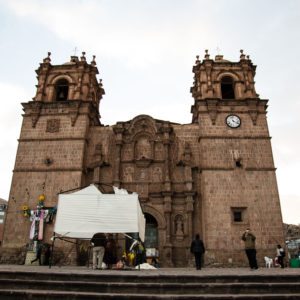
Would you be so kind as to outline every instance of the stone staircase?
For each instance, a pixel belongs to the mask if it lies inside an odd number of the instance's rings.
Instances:
[[[160,274],[155,274],[143,271],[137,272],[126,271],[110,272],[79,273],[69,272],[58,273],[54,272],[24,271],[0,271],[0,299],[41,299],[45,300],[52,299],[61,299],[65,300],[74,299],[187,299],[300,299],[300,274],[244,275],[200,275]]]

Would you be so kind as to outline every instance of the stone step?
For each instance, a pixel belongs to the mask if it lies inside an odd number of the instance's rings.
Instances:
[[[294,282],[274,283],[234,283],[178,283],[148,283],[114,282],[96,282],[74,281],[35,280],[13,279],[0,279],[0,289],[23,290],[25,289],[30,290],[45,290],[79,292],[113,293],[122,294],[137,294],[141,293],[162,295],[163,294],[186,295],[195,293],[199,294],[265,294],[272,293],[276,294],[279,293],[283,294],[296,293],[300,293],[300,285]]]
[[[275,283],[292,282],[300,284],[300,278],[299,274],[290,274],[282,275],[284,274],[261,275],[257,274],[253,275],[207,275],[203,274],[193,275],[178,275],[156,274],[142,273],[137,275],[133,274],[129,271],[120,272],[119,274],[111,273],[102,273],[101,271],[97,271],[94,273],[83,273],[78,274],[74,273],[65,273],[45,272],[21,271],[17,272],[13,271],[0,271],[0,279],[26,279],[67,281],[80,281],[89,282],[93,281],[102,282],[126,282],[137,283],[141,282],[146,283],[186,283],[184,282],[193,283],[228,283],[232,282],[239,283],[247,282],[270,283],[268,282]]]
[[[0,299],[62,299],[66,300],[71,299],[141,299],[145,300],[152,299],[300,299],[300,279],[299,272],[292,270],[279,272],[275,270],[270,274],[264,270],[260,272],[249,272],[245,274],[243,270],[229,276],[226,272],[232,272],[231,270],[225,271],[208,270],[204,272],[196,272],[192,274],[184,274],[184,270],[160,270],[160,273],[148,271],[130,271],[126,272],[109,270],[103,271],[95,271],[88,269],[64,269],[50,270],[45,268],[27,269],[13,268],[9,270],[0,270]]]
[[[30,300],[35,299],[50,300],[54,299],[75,300],[98,299],[107,299],[132,300],[130,299],[137,300],[141,299],[150,300],[163,299],[182,300],[189,299],[187,300],[206,299],[211,300],[215,299],[226,300],[260,300],[270,300],[275,299],[282,300],[280,299],[299,300],[300,298],[300,294],[252,294],[234,295],[228,294],[224,295],[209,294],[201,295],[197,294],[181,295],[166,294],[162,295],[136,294],[123,294],[123,295],[111,293],[91,293],[59,291],[37,290],[18,290],[0,289],[0,299],[3,300],[14,300],[12,299],[19,300]]]

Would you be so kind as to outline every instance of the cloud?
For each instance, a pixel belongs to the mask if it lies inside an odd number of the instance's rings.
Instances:
[[[213,35],[207,23],[208,19],[205,17],[204,10],[200,9],[197,14],[191,9],[192,15],[196,14],[195,19],[185,13],[181,14],[181,7],[173,6],[164,17],[159,15],[159,6],[155,8],[144,5],[135,1],[83,1],[72,1],[72,5],[67,1],[57,1],[15,0],[5,3],[17,16],[28,19],[41,25],[46,29],[54,33],[62,40],[74,43],[75,46],[83,50],[93,51],[102,57],[118,59],[129,66],[143,68],[149,65],[161,63],[169,59],[190,59],[195,56],[195,45],[208,44],[213,44]]]

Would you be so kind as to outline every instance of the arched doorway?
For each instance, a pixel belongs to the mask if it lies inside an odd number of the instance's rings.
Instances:
[[[158,232],[158,225],[157,221],[151,214],[147,213],[145,213],[146,224],[145,235],[145,243],[146,253],[148,257],[152,257],[157,256],[158,252],[157,251],[159,247]]]

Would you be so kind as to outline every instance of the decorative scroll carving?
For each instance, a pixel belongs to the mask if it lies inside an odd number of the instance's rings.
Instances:
[[[35,102],[31,104],[31,111],[30,116],[31,114],[32,127],[35,128],[35,127],[40,115],[42,104],[41,102]]]
[[[155,135],[156,131],[154,120],[150,117],[145,115],[140,115],[133,119],[129,128],[128,129],[130,134],[131,134],[134,136],[139,133],[143,132],[145,133],[146,132],[151,135]]]
[[[258,112],[257,110],[249,110],[249,112],[251,119],[253,123],[253,125],[256,125],[257,122]]]
[[[72,101],[72,103],[70,103],[69,113],[70,115],[71,121],[71,125],[74,126],[78,117],[79,113],[80,103],[79,101]]]
[[[60,119],[49,119],[48,121],[47,119],[46,132],[54,133],[55,132],[59,132],[60,126]]]
[[[247,99],[247,103],[248,103],[249,110],[248,110],[254,126],[255,125],[256,125],[258,114],[258,106],[257,108],[259,101],[258,99]]]
[[[216,120],[218,111],[217,112],[217,107],[218,101],[216,100],[210,100],[208,101],[207,102],[207,107],[209,115],[211,119],[213,125],[215,125]]]

